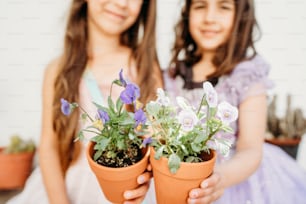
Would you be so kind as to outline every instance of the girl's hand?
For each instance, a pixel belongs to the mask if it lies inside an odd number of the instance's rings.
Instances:
[[[144,199],[147,192],[149,188],[150,182],[151,177],[152,179],[152,174],[151,169],[152,171],[151,165],[148,165],[147,170],[147,171],[142,174],[139,177],[138,175],[137,181],[139,185],[136,189],[124,191],[124,198],[127,200],[123,203],[126,204],[140,204]]]
[[[213,202],[222,196],[224,191],[224,188],[221,181],[221,177],[219,173],[215,172],[201,183],[200,188],[192,189],[189,193],[188,204],[208,204]]]

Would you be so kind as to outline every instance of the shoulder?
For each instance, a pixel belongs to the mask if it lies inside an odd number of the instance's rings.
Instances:
[[[48,65],[46,67],[44,71],[44,84],[47,83],[49,85],[55,81],[55,79],[59,72],[60,67],[61,57],[58,57],[50,61]]]
[[[230,75],[230,76],[235,77],[245,76],[247,75],[252,76],[256,78],[267,77],[269,73],[270,69],[270,65],[268,63],[263,57],[259,55],[255,55],[253,58],[246,60],[242,62],[238,63]]]
[[[221,77],[217,86],[219,91],[220,92],[225,93],[226,97],[231,100],[231,103],[238,105],[243,101],[250,96],[253,96],[261,94],[266,94],[266,91],[274,87],[273,81],[269,79],[270,66],[260,55],[256,55],[256,56],[250,59],[237,64],[233,71],[228,75]]]
[[[174,76],[171,69],[169,67],[168,69],[164,69],[163,72],[164,87],[167,92],[175,92],[175,93],[182,89],[182,88],[184,84],[184,80],[182,76],[180,75],[178,75]]]
[[[43,83],[42,92],[43,92],[42,94],[43,98],[44,98],[48,99],[53,97],[54,88],[54,84],[57,76],[60,70],[61,57],[57,57],[49,62],[44,71]]]

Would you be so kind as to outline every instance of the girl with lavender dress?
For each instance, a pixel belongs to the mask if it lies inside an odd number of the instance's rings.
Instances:
[[[176,37],[170,69],[165,74],[165,84],[169,94],[174,97],[179,95],[187,98],[196,105],[200,102],[203,82],[208,80],[214,84],[219,95],[219,101],[226,100],[239,109],[239,119],[232,127],[234,131],[233,137],[235,141],[228,158],[218,158],[214,173],[208,178],[202,182],[199,188],[190,190],[188,203],[249,204],[277,204],[281,203],[292,204],[301,204],[306,203],[306,174],[296,162],[278,147],[264,143],[264,136],[266,128],[267,98],[267,90],[272,88],[273,84],[268,78],[269,66],[262,57],[257,54],[254,45],[253,33],[257,25],[255,17],[253,0],[186,0],[182,11],[181,18],[176,27]]]

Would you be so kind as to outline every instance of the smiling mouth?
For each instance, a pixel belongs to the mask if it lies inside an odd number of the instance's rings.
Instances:
[[[219,32],[218,31],[206,30],[202,30],[201,32],[203,36],[208,37],[212,37],[216,36]]]
[[[125,16],[115,12],[107,10],[106,13],[107,11],[108,15],[115,19],[120,20],[121,20],[121,21],[125,19]]]

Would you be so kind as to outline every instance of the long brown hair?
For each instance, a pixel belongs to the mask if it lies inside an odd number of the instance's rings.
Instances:
[[[217,67],[216,71],[207,77],[218,77],[222,75],[230,73],[234,69],[235,65],[244,60],[254,57],[257,53],[254,45],[255,39],[254,41],[255,28],[258,32],[260,38],[260,30],[255,17],[254,3],[253,0],[235,0],[235,9],[236,9],[233,28],[229,40],[219,47],[213,60],[213,64]],[[176,37],[174,45],[172,49],[173,56],[169,65],[174,68],[170,72],[173,78],[179,73],[178,64],[181,61],[190,67],[199,61],[202,56],[197,52],[197,46],[194,40],[193,40],[189,31],[189,17],[191,4],[192,0],[186,0],[181,13],[181,17],[175,28]],[[178,59],[181,52],[185,53],[183,59]],[[250,55],[248,55],[248,51],[252,51]]]
[[[53,128],[58,140],[59,155],[61,160],[61,164],[64,174],[69,166],[79,155],[80,143],[73,141],[77,133],[78,122],[79,118],[79,111],[74,111],[69,118],[63,115],[60,110],[60,99],[64,98],[70,102],[79,101],[79,84],[87,62],[88,58],[87,46],[88,42],[87,17],[87,2],[84,0],[73,0],[69,13],[64,42],[64,50],[60,62],[59,71],[54,84],[55,93],[53,101]],[[137,74],[137,82],[141,89],[141,97],[140,99],[143,103],[153,96],[152,89],[155,85],[155,77],[161,77],[160,70],[154,71],[153,66],[159,66],[156,52],[155,39],[155,28],[156,4],[156,0],[144,0],[138,19],[129,29],[122,33],[120,41],[122,45],[127,46],[132,49],[132,57],[136,60]],[[140,29],[144,29],[140,41],[138,36],[141,35]]]

